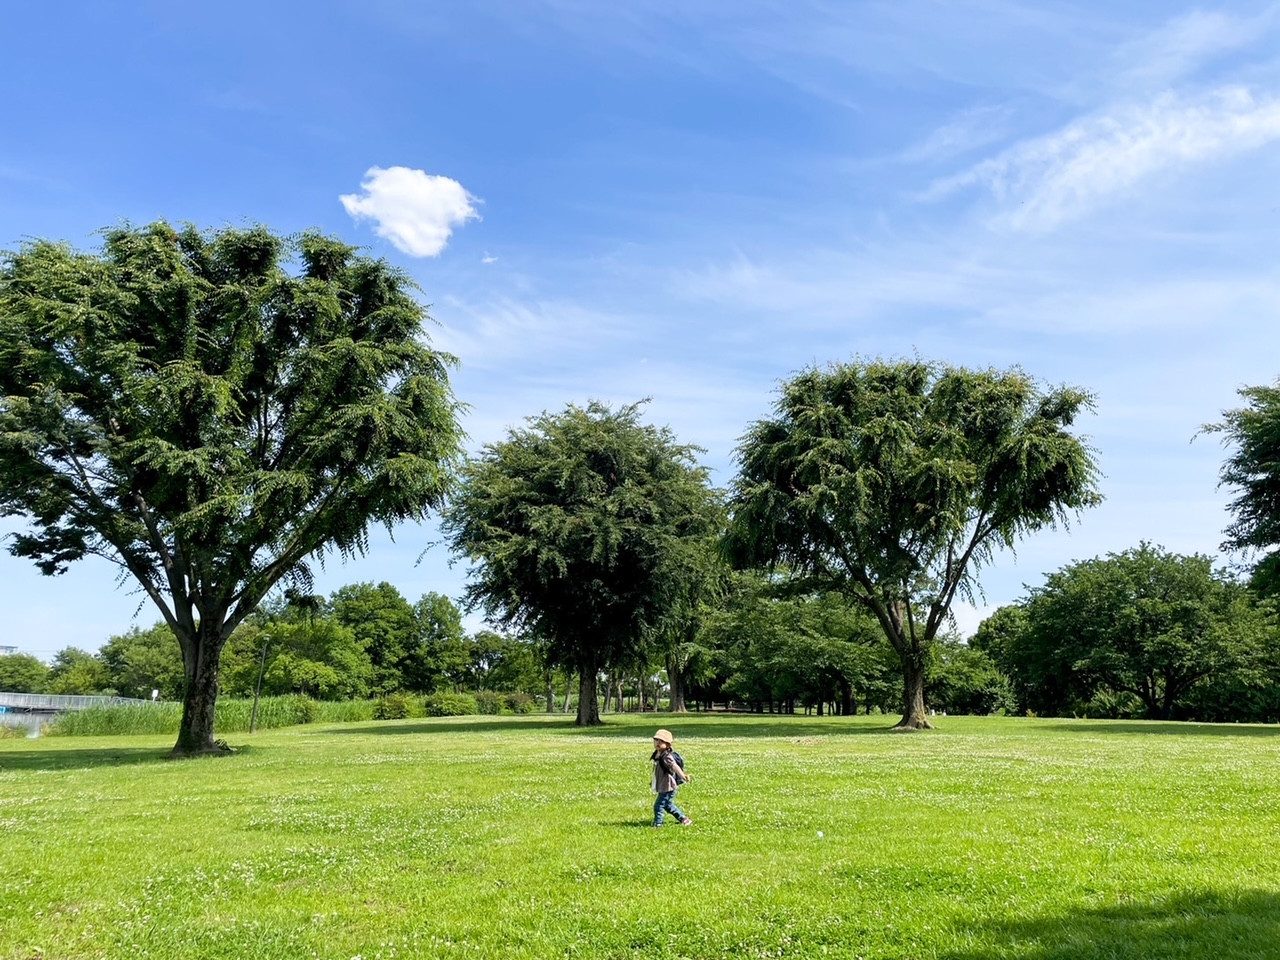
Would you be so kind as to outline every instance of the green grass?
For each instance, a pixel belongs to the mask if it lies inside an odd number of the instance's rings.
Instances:
[[[501,957],[522,958],[829,957],[934,960],[1253,960],[1280,956],[1280,734],[1277,728],[948,717],[937,732],[909,735],[885,733],[886,718],[652,716],[609,719],[606,728],[578,732],[558,716],[464,718],[302,727],[229,737],[237,755],[191,761],[164,760],[172,738],[71,738],[0,741],[0,958],[281,958]],[[648,738],[658,724],[672,727],[696,780],[678,795],[695,826],[649,830]]]

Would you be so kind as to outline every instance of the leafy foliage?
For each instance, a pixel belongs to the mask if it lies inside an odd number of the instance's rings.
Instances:
[[[90,653],[76,647],[67,647],[57,652],[50,667],[43,692],[58,695],[86,695],[103,694],[109,692],[110,675],[105,665]]]
[[[408,718],[415,715],[414,705],[409,697],[403,693],[390,693],[378,698],[374,706],[373,719],[378,720],[394,720]]]
[[[0,514],[29,520],[30,529],[15,536],[11,550],[53,575],[84,555],[100,555],[122,566],[155,604],[183,649],[187,710],[176,752],[212,751],[218,660],[230,634],[281,579],[307,585],[310,560],[329,547],[348,555],[366,548],[368,525],[421,518],[444,498],[459,450],[459,428],[446,374],[451,359],[428,348],[421,337],[425,314],[404,274],[315,232],[285,240],[260,227],[203,232],[160,224],[106,230],[101,255],[79,253],[59,244],[36,240],[0,261]]]
[[[1242,584],[1214,572],[1211,558],[1203,555],[1177,555],[1145,543],[1138,548],[1070,565],[1050,575],[1043,586],[1033,590],[1025,608],[1025,627],[1010,638],[1008,660],[1035,698],[1030,705],[1039,712],[1060,712],[1074,703],[1088,703],[1101,687],[1113,695],[1126,693],[1137,699],[1151,718],[1170,719],[1192,691],[1209,677],[1232,675],[1248,665],[1264,646],[1268,628]]]
[[[351,633],[356,643],[364,652],[371,666],[373,690],[378,693],[393,691],[404,687],[404,672],[418,645],[418,630],[413,607],[391,583],[383,582],[378,584],[361,583],[344,586],[334,592],[330,604],[333,618]]]
[[[403,664],[405,685],[408,689],[428,691],[447,686],[458,692],[467,684],[473,665],[473,659],[463,624],[461,612],[453,601],[439,593],[429,592],[423,596],[413,608],[417,637]]]
[[[0,657],[0,691],[20,693],[35,693],[44,692],[48,681],[49,669],[41,660],[29,654],[15,653]]]
[[[1280,381],[1274,386],[1255,386],[1241,389],[1238,394],[1247,402],[1244,407],[1225,411],[1221,422],[1205,426],[1207,431],[1223,433],[1225,442],[1234,445],[1234,451],[1225,462],[1220,473],[1221,482],[1239,491],[1229,506],[1235,518],[1227,530],[1226,547],[1233,549],[1269,550],[1280,545]]]
[[[104,665],[109,676],[108,684],[124,697],[150,700],[152,690],[158,691],[160,699],[169,700],[181,699],[185,679],[181,653],[176,644],[171,630],[161,622],[145,630],[135,627],[123,634],[111,636],[97,655]]]
[[[669,430],[640,424],[638,404],[615,410],[595,403],[531,419],[527,428],[512,430],[505,441],[488,445],[465,469],[463,486],[445,514],[445,530],[455,549],[475,564],[467,592],[469,606],[482,608],[491,621],[539,639],[549,663],[577,669],[582,686],[578,723],[598,723],[597,671],[636,657],[663,633],[687,586],[697,544],[714,531],[713,498],[691,447],[678,445]]]
[[[719,650],[718,665],[727,675],[721,688],[725,696],[755,705],[810,706],[839,700],[850,714],[858,701],[868,703],[882,680],[884,661],[880,649],[887,645],[877,623],[865,611],[837,593],[794,595],[758,575],[739,575],[717,610],[709,615],[699,638],[704,649]]]
[[[427,697],[425,701],[425,712],[428,717],[465,716],[478,714],[478,704],[475,696],[468,694],[449,692],[438,692]]]
[[[900,727],[925,727],[923,691],[927,649],[947,620],[953,598],[975,593],[976,571],[1001,547],[1010,547],[1023,535],[1068,519],[1071,513],[1098,502],[1096,470],[1088,447],[1068,429],[1092,401],[1085,392],[1065,387],[1043,391],[1022,371],[975,371],[914,361],[845,364],[804,371],[783,385],[774,418],[754,423],[739,446],[740,473],[732,489],[730,553],[740,564],[780,566],[824,589],[843,590],[873,613],[902,662],[906,708]]]

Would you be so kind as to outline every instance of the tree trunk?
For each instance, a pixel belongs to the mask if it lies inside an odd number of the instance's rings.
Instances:
[[[577,717],[575,722],[577,726],[588,726],[599,725],[603,723],[600,717],[597,687],[597,671],[593,665],[583,667],[580,673],[579,694]]]
[[[545,674],[546,694],[546,713],[554,713],[555,709],[555,694],[552,673],[548,670]]]
[[[563,710],[564,713],[568,713],[570,709],[572,700],[572,676],[566,673],[566,689],[564,697]]]
[[[221,636],[207,636],[198,627],[196,633],[183,647],[185,682],[183,709],[177,741],[172,751],[172,756],[193,756],[228,752],[226,746],[218,744],[214,739],[215,709],[218,693],[218,667],[222,644]]]
[[[685,685],[683,675],[677,659],[674,655],[668,658],[668,673],[670,684],[670,693],[669,712],[678,713],[688,712],[685,700]]]
[[[903,657],[904,683],[904,713],[898,724],[891,729],[898,731],[911,731],[923,729],[932,729],[932,725],[928,722],[924,704],[924,671],[923,654],[919,658]]]

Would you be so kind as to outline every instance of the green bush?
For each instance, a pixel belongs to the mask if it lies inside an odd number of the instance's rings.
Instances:
[[[501,713],[504,705],[504,699],[501,694],[490,691],[480,691],[473,696],[479,713],[487,715],[496,715]]]
[[[477,713],[478,709],[476,698],[468,694],[444,693],[436,693],[427,697],[425,704],[426,715],[432,717],[460,716],[473,715]]]
[[[506,693],[503,697],[506,708],[515,714],[530,714],[534,712],[536,704],[534,698],[523,692]]]
[[[378,699],[375,703],[373,711],[373,720],[395,720],[408,718],[411,714],[410,700],[404,693],[390,693]]]
[[[298,695],[293,695],[284,698],[286,707],[292,718],[292,722],[284,725],[297,725],[314,723],[319,715],[318,703],[309,697]]]

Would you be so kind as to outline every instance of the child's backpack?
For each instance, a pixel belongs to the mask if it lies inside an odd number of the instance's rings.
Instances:
[[[687,769],[683,758],[680,753],[679,753],[673,749],[671,753],[672,758],[679,768],[687,773]],[[686,782],[686,778],[679,778],[681,782]]]

